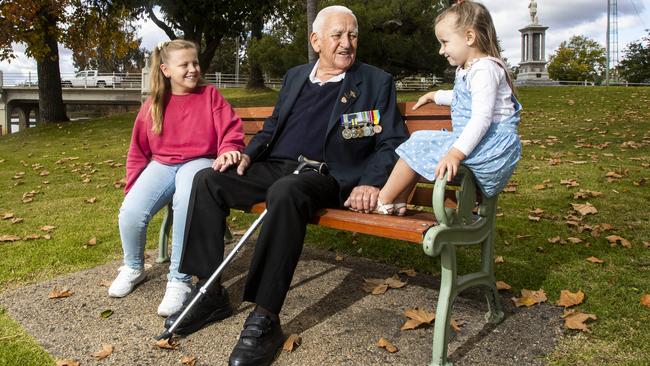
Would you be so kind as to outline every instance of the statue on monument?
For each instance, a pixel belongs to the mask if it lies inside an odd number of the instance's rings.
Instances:
[[[536,0],[531,0],[531,1],[528,7],[530,9],[530,13],[531,19],[532,24],[538,24],[537,9],[537,4]]]

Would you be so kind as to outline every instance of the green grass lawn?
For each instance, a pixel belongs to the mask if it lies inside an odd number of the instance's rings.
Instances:
[[[650,322],[650,310],[640,304],[641,295],[650,293],[650,181],[650,88],[545,87],[520,89],[519,95],[524,107],[520,132],[524,141],[523,158],[513,179],[517,184],[515,192],[500,195],[497,225],[496,254],[504,257],[504,263],[496,265],[497,278],[512,285],[517,294],[522,289],[545,289],[551,304],[557,301],[561,290],[584,291],[587,299],[576,309],[597,315],[598,320],[589,324],[592,333],[567,332],[549,359],[550,364],[650,364],[650,333],[645,330]],[[11,219],[0,220],[0,235],[40,235],[40,239],[0,243],[0,291],[46,280],[67,273],[77,271],[122,258],[117,225],[117,211],[123,197],[122,189],[114,186],[124,175],[124,165],[134,114],[126,114],[80,122],[45,125],[16,134],[0,137],[0,217],[8,212],[23,220],[13,224]],[[424,255],[417,245],[312,227],[306,240],[312,245],[346,255],[358,255],[427,273],[437,273],[438,261]],[[0,309],[0,364],[52,364],[53,360]],[[278,93],[273,91],[247,92],[240,89],[227,89],[222,92],[234,106],[272,106]],[[609,224],[612,228],[594,237],[595,231],[579,230],[567,224],[573,212],[570,203],[588,203],[599,211],[581,218],[580,227]],[[459,250],[460,270],[473,267],[479,257],[476,249]],[[150,226],[148,248],[155,248],[161,217],[156,217]],[[605,236],[618,235],[631,242],[631,248],[611,247]],[[236,229],[244,228],[251,218],[250,214],[234,213]],[[573,198],[579,189],[601,192],[601,196],[585,199]],[[530,210],[544,209],[539,222],[529,220]],[[399,101],[416,100],[420,93],[401,93]],[[47,225],[55,226],[48,241],[40,228]],[[592,255],[603,260],[604,264],[593,264],[585,260]],[[572,187],[562,184],[562,180],[574,180],[579,186]],[[566,243],[550,243],[548,238],[559,237]],[[92,237],[97,239],[97,245],[83,247]],[[566,238],[580,238],[582,242],[573,244]]]

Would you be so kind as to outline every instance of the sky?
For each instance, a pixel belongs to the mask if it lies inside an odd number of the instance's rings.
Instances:
[[[546,33],[546,60],[550,57],[562,42],[574,35],[582,35],[595,40],[605,47],[606,41],[607,11],[607,0],[537,0],[539,24],[550,27]],[[531,0],[479,0],[490,10],[502,45],[503,54],[513,66],[520,62],[521,51],[520,47],[521,35],[518,30],[531,23],[528,6]],[[623,58],[626,45],[642,38],[650,27],[650,0],[618,0],[618,30],[619,58]],[[0,62],[0,70],[7,74],[19,74],[27,75],[30,71],[35,75],[36,65],[34,60],[26,57],[23,53],[24,47],[17,44],[15,48],[18,58],[9,63],[5,61]],[[149,21],[141,21],[139,32],[143,47],[150,51],[160,41],[168,39],[162,30]],[[60,66],[62,74],[75,72],[70,50],[60,48]],[[359,47],[363,47],[363,28],[360,32]]]

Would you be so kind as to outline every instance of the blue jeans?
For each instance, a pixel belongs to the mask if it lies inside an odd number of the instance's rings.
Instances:
[[[148,164],[125,197],[119,212],[119,226],[124,256],[124,265],[134,269],[144,269],[144,250],[146,242],[147,225],[154,215],[171,201],[173,209],[172,240],[172,250],[168,277],[168,281],[176,281],[191,282],[191,276],[178,272],[183,245],[188,204],[194,176],[200,170],[211,167],[213,159],[202,158],[171,166],[152,161]]]

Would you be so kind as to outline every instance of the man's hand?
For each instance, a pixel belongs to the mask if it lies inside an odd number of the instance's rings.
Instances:
[[[241,159],[237,168],[237,174],[241,176],[249,166],[251,162],[251,157],[246,154],[241,154]]]
[[[429,92],[419,98],[415,105],[412,107],[412,111],[417,109],[421,106],[428,103],[433,102],[434,102],[434,98],[435,92]]]
[[[229,151],[222,154],[213,162],[212,167],[215,171],[223,172],[224,171],[231,166],[239,163],[243,155],[238,151]]]
[[[445,172],[449,171],[448,181],[451,181],[454,176],[456,175],[461,161],[466,157],[461,151],[457,149],[452,147],[449,151],[446,156],[441,159],[436,167],[435,174],[436,178],[440,177],[444,177]]]
[[[351,191],[350,195],[344,203],[344,206],[354,211],[359,211],[363,212],[368,213],[372,212],[375,208],[377,204],[377,200],[379,192],[379,188],[372,186],[368,186],[365,185],[361,186],[357,186]]]

